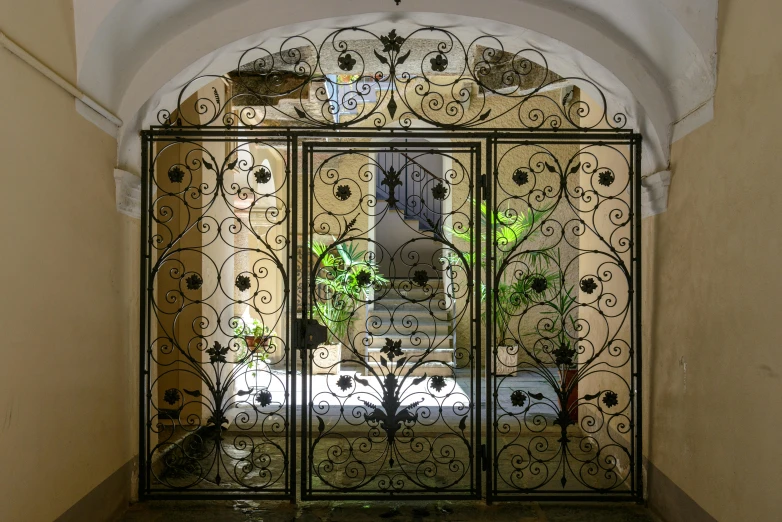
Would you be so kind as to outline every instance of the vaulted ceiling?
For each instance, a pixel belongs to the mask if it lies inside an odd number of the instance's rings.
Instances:
[[[74,0],[79,87],[118,114],[125,121],[120,138],[120,163],[134,163],[138,130],[153,121],[149,118],[193,75],[207,73],[222,74],[236,67],[236,52],[279,35],[322,31],[348,25],[415,28],[420,25],[439,25],[466,32],[498,34],[535,46],[556,59],[551,68],[564,74],[580,74],[598,83],[632,118],[634,126],[644,133],[646,140],[645,172],[666,168],[670,142],[710,118],[710,103],[715,89],[717,0],[403,0],[398,8],[392,0],[285,0],[165,0]]]

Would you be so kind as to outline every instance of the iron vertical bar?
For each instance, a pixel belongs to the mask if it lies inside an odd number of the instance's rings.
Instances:
[[[308,220],[308,213],[312,191],[310,184],[310,159],[312,154],[310,147],[307,143],[302,143],[302,165],[303,169],[302,182],[302,190],[303,196],[300,202],[296,202],[297,207],[301,205],[302,215],[302,288],[301,325],[308,319],[308,298],[310,290],[309,263],[309,250],[310,232]],[[308,450],[310,429],[309,422],[309,389],[308,385],[309,371],[309,356],[302,340],[302,331],[297,331],[296,336],[301,356],[302,367],[301,372],[301,454],[302,478],[301,476],[302,497],[311,494],[307,479],[311,474],[308,462]]]
[[[487,221],[480,233],[486,235],[485,253],[486,259],[486,309],[485,313],[486,321],[486,345],[485,368],[484,372],[486,390],[484,414],[486,418],[486,444],[487,448],[486,455],[487,462],[485,464],[486,494],[487,502],[491,504],[493,481],[493,438],[495,433],[493,420],[492,369],[492,361],[493,347],[492,343],[493,331],[493,317],[492,313],[494,304],[492,296],[493,282],[492,278],[494,253],[492,243],[491,227]],[[487,177],[486,190],[486,208],[493,213],[493,189],[496,178],[493,166],[493,149],[495,142],[489,137],[486,141],[486,172]],[[489,430],[493,431],[490,435]]]
[[[642,138],[640,134],[636,134],[633,139],[635,160],[634,182],[633,186],[635,191],[633,215],[635,222],[635,236],[633,245],[635,252],[633,300],[635,319],[633,327],[635,328],[635,348],[636,370],[635,380],[636,386],[636,417],[632,420],[636,431],[636,468],[635,473],[637,480],[635,485],[638,502],[643,502],[643,475],[642,471],[643,447],[643,418],[642,413],[643,405],[642,372],[642,268],[641,181],[641,152]]]
[[[475,403],[478,410],[477,415],[473,407],[473,419],[475,419],[477,437],[477,441],[474,446],[480,456],[474,459],[474,463],[481,462],[480,468],[476,466],[475,474],[476,478],[476,490],[478,498],[482,496],[482,468],[485,457],[483,451],[482,438],[481,385],[482,373],[480,367],[482,362],[481,337],[481,322],[479,318],[477,324],[475,350],[471,358],[473,362]],[[472,228],[472,234],[476,247],[476,259],[481,259],[482,247],[480,224],[480,204],[474,204],[474,224]],[[481,158],[481,146],[476,146],[473,150],[473,159],[475,174],[472,178],[474,182],[482,177]],[[482,280],[479,273],[478,283],[474,291],[476,315],[480,318],[480,285]]]
[[[146,443],[145,439],[147,434],[146,409],[145,405],[148,376],[147,366],[146,333],[147,278],[146,273],[148,263],[147,252],[148,239],[147,228],[147,202],[149,171],[148,158],[149,136],[143,132],[141,136],[142,144],[141,204],[141,218],[139,254],[139,270],[140,274],[139,287],[139,427],[139,448],[138,452],[139,468],[138,496],[141,501],[145,498],[147,487]]]
[[[295,206],[298,200],[298,149],[297,136],[289,134],[287,139],[288,147],[288,171],[293,173],[288,175],[290,200],[288,200],[289,216],[289,226],[292,245],[289,257],[289,274],[290,288],[294,289],[290,294],[289,314],[288,363],[290,368],[289,381],[289,389],[291,390],[289,423],[292,427],[290,437],[290,455],[288,466],[290,473],[289,479],[292,503],[296,502],[296,474],[297,424],[299,401],[297,395],[297,355],[299,351],[299,346],[297,330],[298,289],[297,270],[298,248],[298,213]]]
[[[409,208],[408,206],[409,196],[410,187],[411,181],[409,173],[409,163],[403,160],[401,156],[399,161],[404,163],[404,167],[405,173],[404,177],[405,181],[404,188],[404,201],[403,205],[404,211],[404,218],[407,219],[410,217],[408,212]],[[405,144],[407,141],[405,139]]]

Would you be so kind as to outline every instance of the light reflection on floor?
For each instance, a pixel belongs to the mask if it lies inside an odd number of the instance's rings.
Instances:
[[[346,407],[363,406],[367,402],[378,406],[383,400],[382,376],[362,375],[355,372],[343,371],[335,375],[314,375],[307,378],[307,400],[303,399],[302,375],[295,375],[295,382],[286,385],[286,375],[281,372],[259,372],[254,376],[249,372],[235,385],[235,390],[246,390],[252,392],[239,398],[238,408],[231,412],[252,408],[251,403],[259,391],[268,390],[271,394],[271,404],[262,408],[254,400],[253,405],[261,411],[275,410],[288,403],[289,396],[295,388],[297,405],[323,401],[328,404]],[[439,392],[435,387],[431,377],[411,376],[400,378],[400,395],[403,407],[417,402],[418,406],[448,409],[461,408],[477,395],[474,382],[466,375],[455,378],[444,378],[444,383]],[[557,403],[556,392],[551,383],[538,375],[523,374],[516,376],[499,376],[496,381],[497,405],[498,411],[518,412],[520,408],[513,406],[510,397],[514,390],[521,390],[527,393],[544,395],[544,401],[537,401],[527,413],[554,416]],[[486,382],[484,377],[480,382],[481,404],[486,405]],[[349,386],[343,391],[336,382],[344,376],[350,377]],[[356,382],[356,377],[367,383]]]

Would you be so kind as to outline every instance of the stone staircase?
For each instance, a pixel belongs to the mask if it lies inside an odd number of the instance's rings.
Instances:
[[[401,174],[401,186],[394,187],[396,202],[383,217],[377,228],[379,240],[388,251],[400,253],[400,257],[414,250],[421,263],[418,268],[397,262],[391,272],[403,277],[392,280],[392,289],[367,308],[366,331],[370,336],[364,349],[364,363],[380,373],[381,355],[387,360],[389,368],[396,369],[396,361],[406,357],[405,369],[397,371],[397,375],[405,375],[408,369],[417,363],[421,363],[413,370],[412,375],[453,376],[455,341],[453,312],[439,271],[441,250],[441,245],[435,238],[428,222],[439,219],[443,201],[433,198],[431,187],[432,179],[442,179],[428,168],[403,151],[397,150],[378,154],[379,169],[376,176],[376,204],[380,209],[386,206],[391,195],[383,181],[385,177],[381,172],[390,172],[392,168]],[[381,351],[388,341],[400,342],[403,354],[392,359]],[[420,269],[427,269],[429,280],[423,285],[417,284],[410,279]],[[418,207],[407,208],[409,195],[417,195],[422,200]]]
[[[444,296],[441,279],[431,278],[425,288],[415,287],[407,291],[396,288],[401,281],[395,280],[395,287],[387,295],[375,302],[368,311],[367,330],[372,336],[370,343],[365,349],[365,361],[368,366],[375,368],[381,368],[381,356],[393,363],[393,368],[400,357],[407,357],[405,367],[409,368],[418,361],[424,361],[413,371],[413,375],[436,375],[451,376],[453,372],[454,354],[453,316],[451,310],[441,310],[439,304]],[[391,361],[387,355],[380,352],[389,339],[395,342],[401,341],[401,350],[405,353]]]

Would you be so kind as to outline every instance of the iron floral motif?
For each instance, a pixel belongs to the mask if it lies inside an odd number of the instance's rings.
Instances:
[[[170,388],[165,391],[163,396],[164,401],[171,405],[175,405],[181,399],[181,394],[178,389],[174,388]]]
[[[257,393],[255,397],[255,401],[258,402],[261,407],[265,407],[272,403],[272,394],[266,388]]]
[[[372,274],[368,270],[362,269],[356,274],[355,279],[357,284],[362,287],[368,287],[372,282]]]
[[[440,53],[430,60],[431,67],[433,71],[439,72],[443,72],[447,69],[448,63],[448,59],[444,54]]]
[[[512,179],[515,184],[519,186],[526,184],[529,180],[529,176],[528,172],[518,167],[513,174]]]
[[[531,289],[540,294],[544,292],[548,288],[548,284],[547,279],[541,276],[537,276],[532,279],[531,285]]]
[[[265,166],[261,166],[254,172],[254,176],[258,184],[264,184],[270,181],[272,177],[271,171]]]
[[[436,392],[440,392],[446,386],[446,382],[444,377],[439,375],[435,375],[430,380],[430,387],[436,391]]]
[[[345,201],[349,199],[351,195],[351,188],[347,185],[341,185],[337,187],[335,195],[337,199],[342,200],[340,201]]]
[[[414,272],[412,281],[415,285],[423,287],[429,282],[429,276],[426,270],[418,270]]]
[[[432,195],[434,199],[439,200],[444,200],[448,193],[448,190],[442,182],[440,182],[432,188]]]
[[[556,349],[552,353],[555,358],[555,364],[559,366],[569,366],[572,364],[573,358],[576,354],[576,350],[568,345],[566,344],[562,344]]]
[[[384,178],[379,184],[386,186],[389,194],[387,202],[390,206],[394,207],[398,201],[395,195],[395,188],[403,184],[400,178],[401,172],[396,170],[392,165],[386,172]]]
[[[515,390],[510,394],[511,404],[516,407],[523,407],[526,402],[527,397],[525,393],[520,390]]]
[[[403,355],[401,348],[402,341],[400,340],[395,341],[389,338],[386,338],[386,344],[379,351],[386,354],[391,361],[395,357]]]
[[[353,57],[351,53],[346,53],[338,58],[338,65],[340,69],[347,72],[351,71],[354,67],[357,61]]]
[[[384,376],[382,387],[383,395],[380,407],[366,401],[363,401],[366,406],[373,409],[372,413],[364,414],[365,421],[371,425],[379,425],[386,433],[389,444],[394,444],[396,434],[403,424],[409,427],[417,421],[418,415],[412,411],[423,401],[416,401],[406,406],[402,406],[399,395],[400,389],[397,375],[390,373]],[[393,468],[393,457],[389,462]]]
[[[229,349],[228,346],[224,347],[217,341],[215,341],[214,346],[206,350],[206,352],[210,357],[210,363],[220,363],[218,362],[227,363],[226,355]]]
[[[185,280],[188,290],[197,290],[201,287],[203,283],[203,279],[199,275],[194,273],[187,277]]]
[[[586,278],[581,281],[580,286],[581,290],[588,294],[592,294],[597,288],[597,284],[595,283],[594,278]]]
[[[243,292],[251,288],[251,281],[249,276],[243,275],[239,275],[236,279],[235,286],[239,291]]]
[[[168,172],[168,176],[169,180],[173,183],[181,183],[184,178],[184,171],[178,166],[173,166]]]
[[[342,375],[337,379],[336,384],[342,391],[346,391],[353,386],[353,380],[351,376],[347,375]]]
[[[384,35],[380,37],[381,43],[384,45],[383,52],[388,53],[395,52],[393,53],[398,53],[406,40],[402,37],[397,35],[396,30],[392,29],[388,35]]]
[[[610,170],[607,169],[599,173],[599,184],[604,185],[602,186],[609,187],[615,181],[615,177],[614,173]]]
[[[606,407],[612,408],[618,405],[618,394],[613,391],[608,390],[604,394],[602,400]]]

